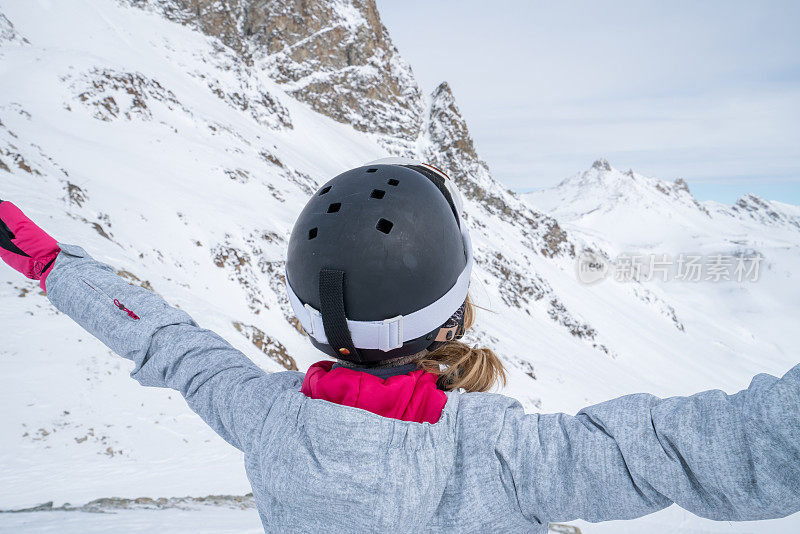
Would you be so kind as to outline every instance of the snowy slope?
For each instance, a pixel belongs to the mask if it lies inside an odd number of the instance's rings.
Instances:
[[[797,286],[791,278],[798,264],[797,208],[745,198],[738,209],[698,204],[678,190],[673,198],[643,183],[610,198],[605,183],[583,196],[584,184],[561,190],[562,200],[524,201],[497,182],[478,155],[450,88],[444,83],[425,98],[382,27],[372,3],[342,0],[312,3],[299,22],[280,16],[293,2],[270,2],[275,12],[261,19],[248,11],[248,2],[200,2],[204,9],[182,11],[180,2],[91,0],[18,2],[2,0],[0,4],[0,198],[14,201],[62,242],[79,243],[134,283],[150,288],[229,340],[269,372],[306,367],[320,358],[298,329],[283,291],[283,261],[291,224],[316,186],[346,169],[389,154],[415,155],[449,171],[462,190],[477,261],[472,294],[485,308],[473,339],[496,348],[512,373],[505,393],[519,398],[528,411],[576,411],[580,407],[625,393],[684,394],[711,387],[739,390],[758,372],[783,373],[798,359],[791,328],[797,316]],[[126,376],[132,367],[52,309],[33,283],[0,268],[0,405],[0,509],[24,508],[47,502],[80,504],[102,497],[174,497],[248,493],[240,454],[209,431],[174,392],[141,388]],[[700,233],[690,244],[708,250],[754,247],[763,252],[770,266],[757,284],[604,284],[584,286],[575,277],[576,253],[588,246],[611,255],[626,247],[682,247],[686,231]],[[46,529],[52,517],[83,512],[34,512],[17,516],[0,515],[0,531]],[[127,511],[124,517],[145,526],[158,511]],[[620,227],[652,229],[653,235],[615,237]],[[259,40],[267,29],[280,37],[277,44]],[[215,525],[217,511],[195,510]],[[598,214],[585,226],[578,219],[591,210]],[[626,207],[635,205],[642,219],[631,218]],[[673,214],[683,230],[663,222]]]

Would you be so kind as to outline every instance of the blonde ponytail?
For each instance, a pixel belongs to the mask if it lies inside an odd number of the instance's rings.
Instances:
[[[506,372],[499,357],[489,348],[474,348],[460,341],[454,340],[446,343],[435,350],[422,356],[418,361],[419,366],[429,371],[440,375],[440,383],[444,389],[450,391],[463,388],[466,392],[481,392],[488,391],[498,382],[506,384]],[[473,324],[475,317],[475,307],[467,296],[464,312],[464,329],[465,333]]]

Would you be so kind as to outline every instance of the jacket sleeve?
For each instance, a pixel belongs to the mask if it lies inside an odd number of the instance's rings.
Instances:
[[[62,251],[46,281],[48,297],[53,305],[118,354],[136,363],[131,376],[144,386],[172,388],[179,391],[193,410],[224,439],[241,450],[247,450],[258,436],[277,391],[275,376],[265,373],[247,357],[213,332],[199,327],[187,313],[170,306],[154,292],[130,285],[116,275],[111,267],[95,261],[80,247],[61,244]]]
[[[496,452],[509,466],[519,506],[529,518],[540,522],[582,519],[592,522],[635,518],[675,504],[699,516],[716,520],[740,521],[784,517],[800,510],[800,364],[779,379],[764,373],[755,377],[748,388],[730,396],[716,389],[689,396],[660,399],[646,394],[629,395],[583,409],[575,417],[562,414],[525,415],[518,403],[507,407]]]

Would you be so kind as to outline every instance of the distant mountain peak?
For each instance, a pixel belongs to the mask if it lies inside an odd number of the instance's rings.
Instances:
[[[585,186],[590,183],[601,184],[605,191],[615,190],[614,197],[618,198],[620,194],[638,197],[653,189],[666,196],[677,197],[689,196],[692,201],[696,202],[690,191],[688,184],[684,179],[678,178],[673,182],[669,182],[637,173],[631,168],[626,171],[622,171],[613,167],[605,158],[598,158],[588,170],[565,180],[562,184],[567,184],[574,181]],[[631,178],[636,185],[632,185]]]
[[[738,199],[735,204],[731,207],[731,211],[739,215],[759,222],[768,225],[777,225],[800,229],[800,207],[766,200],[759,196],[754,194],[745,194]]]
[[[602,213],[618,212],[627,217],[639,211],[668,218],[680,213],[690,216],[699,215],[704,218],[709,216],[708,208],[694,198],[685,180],[680,178],[672,182],[640,174],[631,169],[624,171],[615,168],[604,158],[599,158],[586,170],[567,178],[554,187],[525,194],[526,199],[535,207],[545,213],[567,221],[574,221],[588,215],[595,217]]]
[[[691,194],[688,184],[683,178],[677,178],[673,183],[673,187],[677,190],[681,191],[685,191],[687,193]]]
[[[613,169],[608,161],[603,158],[601,158],[594,161],[591,168],[593,169],[605,171],[612,171]]]

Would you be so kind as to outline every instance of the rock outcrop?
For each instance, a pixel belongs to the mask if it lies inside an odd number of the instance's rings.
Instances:
[[[392,136],[404,142],[403,150],[418,136],[423,107],[421,94],[409,66],[399,55],[380,19],[374,0],[310,0],[301,2],[294,0],[233,0],[226,2],[210,0],[127,0],[133,5],[158,11],[171,20],[190,25],[213,37],[237,52],[252,68],[267,69],[274,80],[283,85],[288,93],[311,106],[314,110],[362,131]]]

